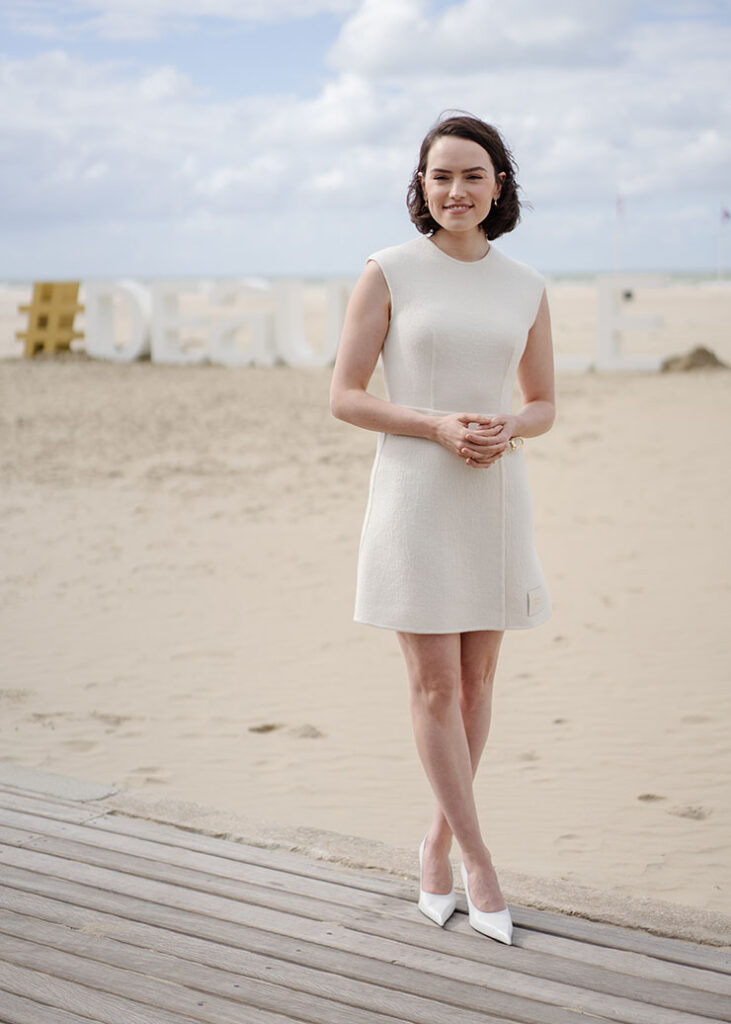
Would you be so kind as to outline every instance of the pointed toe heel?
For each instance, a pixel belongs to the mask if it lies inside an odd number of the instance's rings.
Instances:
[[[423,857],[426,837],[423,838],[419,850],[420,880],[420,891],[418,905],[419,910],[440,926],[444,925],[456,908],[456,896],[453,884],[449,894],[435,894],[424,891],[421,884]]]
[[[469,913],[469,922],[472,928],[484,935],[495,939],[506,944],[512,945],[512,919],[508,908],[495,912],[487,912],[477,909],[470,899],[467,874],[464,864],[461,864],[461,872]]]

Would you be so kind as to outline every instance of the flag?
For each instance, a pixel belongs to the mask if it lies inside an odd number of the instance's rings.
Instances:
[[[731,213],[728,208],[722,205],[721,207],[720,218],[722,223],[731,220]]]

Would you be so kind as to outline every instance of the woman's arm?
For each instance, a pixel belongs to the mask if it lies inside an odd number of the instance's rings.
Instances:
[[[366,429],[423,438],[438,442],[458,455],[463,447],[467,421],[488,422],[489,418],[478,414],[432,416],[379,398],[368,393],[367,389],[388,331],[391,311],[389,290],[379,265],[369,260],[354,288],[347,309],[331,382],[330,407],[334,417]]]
[[[553,424],[555,417],[555,397],[554,364],[550,315],[547,297],[544,290],[535,322],[529,333],[525,349],[518,368],[517,376],[524,403],[522,410],[514,417],[512,436],[535,437],[547,432]]]
[[[549,306],[544,289],[534,324],[529,331],[525,349],[518,368],[517,377],[523,400],[523,407],[518,414],[501,414],[492,417],[493,428],[500,427],[496,433],[489,429],[482,437],[482,431],[467,434],[468,442],[481,448],[485,456],[467,460],[471,465],[482,466],[491,464],[495,456],[504,452],[511,437],[535,437],[547,432],[553,424],[555,417],[555,391],[553,349]]]

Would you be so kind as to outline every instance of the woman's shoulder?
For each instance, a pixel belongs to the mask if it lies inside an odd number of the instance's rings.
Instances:
[[[536,269],[532,266],[507,255],[507,254],[494,246],[494,252],[497,258],[496,262],[501,268],[504,273],[513,277],[517,280],[521,280],[528,284],[532,283],[543,288],[546,284],[545,277]]]
[[[368,255],[367,260],[373,260],[383,266],[394,267],[404,264],[408,264],[419,252],[423,247],[423,236],[419,236],[406,242],[383,248]]]

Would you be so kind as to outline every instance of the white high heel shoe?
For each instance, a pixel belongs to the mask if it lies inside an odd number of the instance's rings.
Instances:
[[[508,908],[495,912],[487,912],[477,909],[470,899],[467,873],[463,862],[460,868],[469,911],[469,923],[477,931],[487,936],[507,944],[512,944],[512,919]]]
[[[456,896],[453,883],[449,894],[435,894],[424,891],[421,884],[421,879],[424,849],[426,840],[426,835],[420,844],[419,853],[420,875],[420,892],[418,906],[423,913],[440,926],[444,925],[456,908]]]

